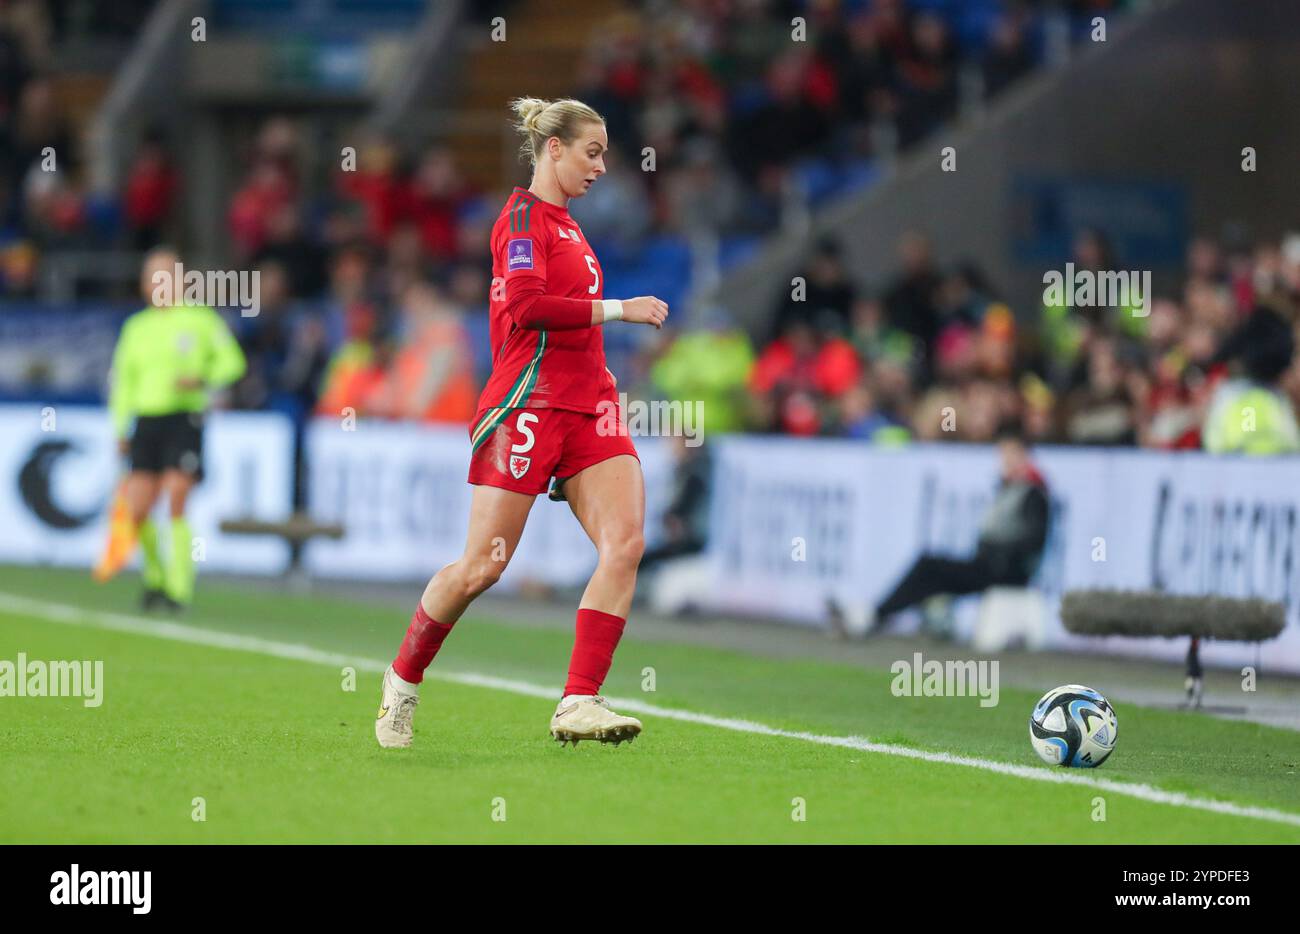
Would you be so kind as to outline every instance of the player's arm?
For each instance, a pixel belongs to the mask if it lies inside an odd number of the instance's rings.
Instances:
[[[501,286],[504,290],[505,310],[518,327],[530,330],[572,330],[591,327],[598,323],[594,309],[598,302],[546,294],[547,278],[547,255],[551,245],[543,231],[535,228],[531,231],[513,231],[507,236],[503,235],[497,243],[501,267],[506,271]]]
[[[593,325],[615,320],[621,320],[631,323],[652,325],[660,329],[668,315],[668,304],[653,296],[641,296],[625,300],[601,300],[593,302],[593,319],[598,315],[600,320],[593,321]]]
[[[626,300],[601,300],[570,299],[534,293],[520,302],[519,314],[512,311],[512,316],[520,327],[541,330],[560,330],[596,327],[615,320],[648,324],[660,329],[669,312],[666,303],[650,295]]]
[[[596,299],[576,299],[546,294],[546,244],[541,235],[521,234],[505,239],[505,253],[502,265],[506,272],[503,283],[506,299],[506,311],[520,328],[535,330],[572,330],[599,326],[614,320],[651,324],[660,328],[668,313],[667,304],[653,297],[640,297],[624,301]]]
[[[511,316],[521,328],[541,330],[563,330],[596,327],[615,320],[647,324],[660,328],[669,313],[667,303],[652,296],[644,296],[626,300],[601,300],[570,299],[536,293],[522,297],[517,306],[511,302]]]
[[[135,393],[137,375],[133,359],[135,339],[129,318],[123,326],[114,350],[109,377],[109,409],[115,435],[121,442],[126,440],[137,407]]]

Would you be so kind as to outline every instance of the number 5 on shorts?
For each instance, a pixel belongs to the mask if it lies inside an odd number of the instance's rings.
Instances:
[[[516,480],[521,479],[527,472],[531,464],[531,458],[524,455],[534,447],[535,437],[529,425],[530,422],[535,423],[539,421],[539,417],[535,413],[529,412],[521,412],[517,418],[515,427],[518,434],[522,436],[527,440],[512,445],[509,463],[510,472]]]

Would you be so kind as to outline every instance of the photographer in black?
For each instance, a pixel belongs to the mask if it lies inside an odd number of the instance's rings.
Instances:
[[[1031,460],[1025,441],[1017,428],[1008,425],[998,432],[997,445],[1002,466],[1000,483],[991,506],[982,519],[975,554],[970,559],[956,559],[933,554],[922,554],[891,592],[878,606],[854,613],[828,600],[829,623],[839,637],[868,635],[881,629],[894,614],[938,594],[959,595],[981,592],[993,586],[1024,586],[1029,582],[1039,562],[1047,539],[1049,505],[1045,481]]]

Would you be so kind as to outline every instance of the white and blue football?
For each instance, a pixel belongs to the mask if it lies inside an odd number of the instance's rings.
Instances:
[[[1034,707],[1029,723],[1031,744],[1039,756],[1050,765],[1087,768],[1099,767],[1113,751],[1117,737],[1117,717],[1109,702],[1098,692],[1085,686],[1073,684],[1055,688],[1043,696]]]

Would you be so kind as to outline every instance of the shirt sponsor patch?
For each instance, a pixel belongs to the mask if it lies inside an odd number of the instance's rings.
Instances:
[[[533,241],[529,238],[510,239],[508,246],[508,271],[519,269],[533,269]]]

